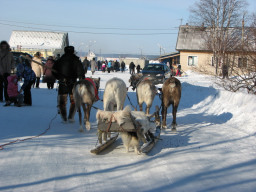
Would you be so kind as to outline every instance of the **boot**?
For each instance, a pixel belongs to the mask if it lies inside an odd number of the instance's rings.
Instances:
[[[67,100],[67,94],[63,94],[65,95],[59,95],[59,100],[58,98],[59,104],[59,106],[58,104],[60,111],[61,117],[64,123],[68,122],[67,121],[67,112],[66,108]]]
[[[76,110],[76,108],[74,100],[73,95],[70,95],[70,106],[68,119],[70,123],[71,121],[71,123],[74,122],[74,117]]]

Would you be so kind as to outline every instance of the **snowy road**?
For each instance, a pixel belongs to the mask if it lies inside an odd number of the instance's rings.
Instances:
[[[96,145],[96,121],[95,116],[96,110],[92,109],[91,120],[93,127],[89,132],[82,133],[78,132],[78,115],[74,124],[61,124],[59,115],[54,119],[56,112],[56,102],[57,92],[53,90],[47,90],[45,84],[41,84],[42,89],[33,89],[33,107],[0,107],[0,145],[19,139],[27,138],[41,133],[48,128],[51,118],[53,120],[49,131],[41,137],[7,146],[0,152],[0,191],[87,191],[103,192],[124,191],[211,191],[253,192],[256,188],[256,104],[256,96],[240,93],[232,93],[216,88],[213,78],[189,72],[187,77],[181,77],[182,87],[182,97],[178,111],[177,118],[178,126],[176,135],[168,129],[161,132],[161,138],[152,151],[146,155],[137,155],[132,152],[126,154],[120,138],[106,151],[99,155],[91,155],[90,150]],[[128,84],[129,74],[114,73],[104,74],[98,72],[93,76],[102,78],[100,95],[101,99],[106,81],[114,76],[121,77]],[[129,91],[129,95],[135,106],[136,99],[135,92]],[[171,109],[169,109],[167,122],[170,127],[172,118]],[[155,97],[152,113],[156,104],[160,104],[159,98]],[[102,104],[99,100],[94,106],[102,108]],[[130,104],[127,98],[126,105]]]

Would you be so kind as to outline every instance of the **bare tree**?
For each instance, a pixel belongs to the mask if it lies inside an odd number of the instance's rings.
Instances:
[[[236,44],[238,36],[237,35],[237,30],[234,29],[242,25],[243,16],[245,15],[246,0],[200,0],[194,4],[190,11],[191,13],[191,22],[199,27],[203,23],[206,28],[205,39],[207,49],[213,52],[213,62],[216,68],[215,69],[216,75],[218,75],[218,69],[224,63],[229,59],[228,54],[234,50],[237,46]]]
[[[222,86],[226,89],[235,92],[241,89],[245,89],[250,93],[256,94],[256,15],[253,15],[252,18],[251,26],[249,27],[242,27],[242,42],[240,45],[233,54],[235,55],[236,54],[238,58],[239,59],[234,62],[232,68],[233,66],[232,72],[233,70],[233,77],[231,78],[227,81],[220,81]]]

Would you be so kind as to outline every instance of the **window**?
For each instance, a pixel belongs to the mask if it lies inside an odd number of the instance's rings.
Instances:
[[[246,68],[247,66],[247,58],[238,58],[238,67],[241,68]]]
[[[197,56],[188,56],[188,65],[191,66],[196,66],[198,64],[198,60]]]

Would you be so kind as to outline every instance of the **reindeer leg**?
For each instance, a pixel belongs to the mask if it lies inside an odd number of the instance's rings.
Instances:
[[[79,117],[80,129],[79,130],[80,132],[84,132],[82,122],[82,117],[81,108],[79,107],[78,109]]]
[[[150,112],[151,104],[147,104],[146,113],[148,116]]]
[[[86,118],[86,129],[89,131],[91,127],[89,120],[90,120],[90,116],[91,106],[93,106],[89,104],[87,105]]]
[[[177,127],[176,121],[176,117],[177,109],[178,107],[174,105],[173,106],[173,112],[172,110],[173,118],[172,127],[172,131],[176,131],[176,125]]]
[[[167,110],[167,106],[166,108],[163,104],[162,106],[162,128],[166,129],[167,128],[166,123],[166,118]]]
[[[139,103],[139,107],[140,111],[143,111],[143,107],[142,104],[144,103]]]
[[[102,144],[102,133],[104,133],[100,130],[98,130],[98,139],[100,144]]]

